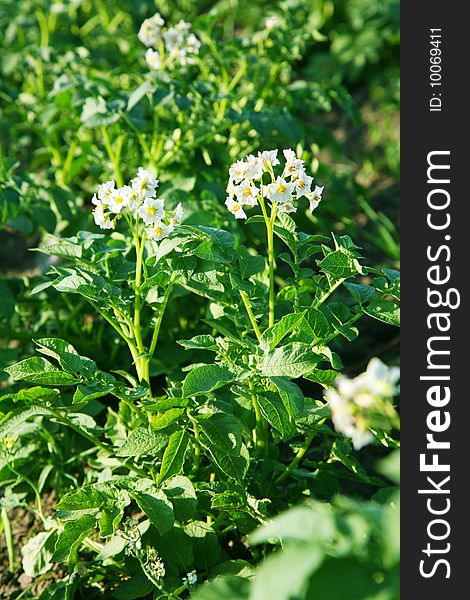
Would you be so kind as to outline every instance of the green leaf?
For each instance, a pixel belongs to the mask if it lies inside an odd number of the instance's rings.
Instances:
[[[263,272],[265,268],[265,259],[261,256],[257,255],[253,255],[249,252],[245,246],[242,245],[237,248],[237,252],[241,275],[243,279],[247,279],[255,275]]]
[[[130,433],[127,439],[117,450],[117,456],[130,457],[146,455],[156,456],[168,444],[168,437],[167,435],[150,430],[143,426],[142,426]]]
[[[109,482],[104,482],[88,485],[63,497],[56,506],[57,514],[58,518],[64,520],[75,519],[84,514],[94,515],[100,510],[111,508],[116,504],[123,508],[129,504],[131,500],[126,490],[119,490],[116,486]]]
[[[192,600],[248,600],[250,591],[250,580],[245,577],[237,576],[231,576],[229,577],[218,577],[214,580],[198,588],[192,596]]]
[[[193,396],[204,395],[233,381],[234,377],[230,370],[226,367],[215,364],[213,365],[204,365],[191,370],[186,377],[183,383],[183,397],[188,397]]]
[[[12,292],[9,287],[4,283],[0,280],[0,318],[4,318],[8,320],[12,317],[15,311],[15,298]]]
[[[303,412],[305,400],[301,390],[297,384],[281,377],[272,377],[271,382],[275,385],[284,404],[291,418],[295,419],[298,416]]]
[[[62,368],[66,371],[75,375],[81,375],[88,378],[93,376],[97,371],[97,367],[95,362],[87,357],[83,357],[78,354],[73,346],[64,340],[59,338],[41,338],[33,341],[39,346],[38,351],[57,360]]]
[[[215,344],[215,340],[213,336],[209,335],[199,335],[187,340],[178,340],[177,343],[185,348],[190,349],[198,349],[217,350],[217,345]]]
[[[298,342],[294,342],[275,349],[264,357],[259,367],[262,375],[270,377],[279,376],[284,376],[292,378],[297,378],[312,370],[322,359],[321,355],[317,354],[310,345]]]
[[[391,325],[400,326],[400,309],[392,300],[373,300],[368,306],[363,308],[364,312],[368,315],[378,320]]]
[[[174,522],[174,513],[172,505],[163,491],[158,489],[153,486],[149,486],[146,490],[142,491],[130,488],[128,490],[130,494],[149,519],[151,523],[155,526],[160,535],[167,533],[173,526]]]
[[[219,544],[217,535],[210,524],[200,521],[193,521],[184,527],[184,531],[191,539],[193,544],[194,564],[196,568],[205,571],[211,566],[217,563],[221,554],[221,549]]]
[[[339,250],[331,251],[321,260],[317,260],[317,263],[323,272],[328,275],[334,280],[350,277],[357,274],[364,274],[363,268],[359,264],[357,260],[352,256],[350,252]]]
[[[295,427],[285,406],[278,394],[271,392],[265,392],[265,395],[258,395],[258,401],[262,414],[270,424],[273,427],[279,432],[284,440],[289,439],[295,432]]]
[[[52,401],[60,395],[58,390],[50,388],[44,388],[40,386],[33,386],[35,387],[22,389],[15,393],[3,395],[0,399],[0,401],[11,399],[16,402],[35,402],[39,400],[47,403]]]
[[[100,382],[93,381],[86,384],[80,384],[78,385],[73,397],[73,404],[83,403],[87,403],[93,400],[104,396],[110,393],[114,388],[114,384],[109,384],[105,385]]]
[[[178,475],[166,480],[162,487],[165,494],[173,505],[174,514],[176,519],[181,522],[188,521],[194,517],[196,513],[198,503],[195,489],[190,480],[186,477]]]
[[[308,336],[307,341],[314,344],[327,338],[330,332],[330,325],[324,315],[319,309],[313,308],[308,308],[305,314],[303,321],[300,326],[301,331]]]
[[[368,285],[345,282],[344,285],[355,299],[361,304],[368,302],[372,300],[376,297],[376,291],[374,287]]]
[[[325,387],[329,387],[334,381],[339,374],[337,371],[331,370],[315,369],[303,377],[306,379],[320,384]]]
[[[41,357],[31,357],[13,365],[5,369],[15,381],[26,381],[46,385],[69,386],[79,382],[79,379],[68,373],[62,371],[45,359]]]
[[[57,534],[55,530],[41,532],[32,538],[21,548],[22,560],[22,566],[26,575],[30,577],[36,577],[47,572],[51,569],[51,559],[54,552],[54,545],[56,540]]]
[[[70,521],[65,523],[63,531],[59,535],[55,547],[54,553],[51,559],[52,562],[59,562],[68,561],[72,568],[76,562],[78,549],[84,538],[94,529],[96,522],[96,517],[88,514],[84,514],[74,521]]]
[[[155,546],[164,563],[173,567],[176,567],[179,572],[186,572],[192,566],[194,561],[193,550],[193,544],[191,539],[181,527],[175,526],[165,534],[160,536],[155,536]]]
[[[266,352],[275,348],[283,338],[293,331],[304,320],[305,310],[301,313],[294,313],[283,316],[278,323],[277,323],[263,332],[260,342],[260,347]]]
[[[215,413],[208,419],[200,419],[199,424],[201,430],[199,440],[202,446],[208,450],[213,461],[219,469],[229,477],[238,482],[242,481],[247,471],[249,463],[249,455],[247,450],[242,441],[241,429],[236,418],[231,415],[220,413]]]
[[[163,457],[158,480],[160,484],[166,479],[181,472],[183,468],[186,452],[190,441],[190,437],[186,430],[180,430],[175,432],[171,435]]]
[[[149,424],[152,430],[158,430],[165,429],[169,425],[181,417],[185,412],[184,408],[172,408],[162,413],[149,415]]]
[[[38,405],[33,405],[19,412],[10,413],[5,417],[2,420],[0,424],[0,437],[9,435],[17,430],[19,425],[20,425],[31,417],[50,415],[51,417],[51,412],[45,407]]]

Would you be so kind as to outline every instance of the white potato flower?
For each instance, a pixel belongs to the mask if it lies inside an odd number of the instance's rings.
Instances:
[[[161,70],[162,66],[162,62],[161,57],[159,52],[152,49],[153,48],[148,48],[145,54],[145,59],[149,67],[155,70]]]
[[[246,158],[246,178],[250,180],[259,179],[263,176],[263,162],[260,158],[250,154]]]
[[[170,27],[163,33],[163,37],[165,44],[166,49],[171,53],[174,49],[181,47],[184,40],[183,33],[175,27]]]
[[[311,192],[311,186],[314,178],[305,174],[303,174],[295,180],[297,197],[298,198],[305,196]]]
[[[374,412],[391,415],[393,411],[387,410],[385,402],[390,402],[397,389],[397,384],[400,374],[399,367],[388,367],[377,358],[373,358],[369,363],[365,372],[352,379],[342,376],[337,379],[336,390],[327,390],[325,396],[331,411],[333,423],[336,430],[352,440],[353,446],[357,451],[372,441],[374,437],[370,429],[373,424]]]
[[[174,229],[173,224],[166,225],[159,219],[155,221],[149,226],[145,230],[148,238],[152,240],[159,241],[163,239],[169,235]]]
[[[298,159],[294,151],[290,149],[286,149],[282,151],[286,160],[285,169],[286,176],[287,175],[298,178],[304,174],[304,160]]]
[[[279,165],[280,163],[277,157],[278,150],[277,149],[273,150],[258,152],[258,156],[261,160],[265,169],[269,170],[269,168]]]
[[[180,203],[179,202],[175,209],[174,214],[170,221],[170,225],[177,226],[181,224],[183,216],[183,211],[182,204]]]
[[[197,582],[197,575],[195,570],[192,571],[187,573],[186,575],[187,576],[182,578],[183,583],[190,585],[195,585]]]
[[[309,198],[310,206],[310,210],[313,212],[318,206],[322,198],[322,194],[324,189],[324,186],[316,186],[314,190],[314,191],[307,195],[308,200]]]
[[[278,209],[279,212],[288,213],[293,213],[297,212],[297,209],[291,201],[287,201],[287,202],[279,204]]]
[[[245,205],[250,206],[254,206],[258,204],[257,195],[260,191],[256,186],[252,185],[249,180],[245,179],[238,185],[234,187],[234,191],[238,202]]]
[[[114,228],[114,222],[110,219],[108,215],[105,214],[105,206],[102,202],[98,201],[96,203],[93,199],[93,203],[95,204],[95,208],[92,212],[95,224],[99,226],[102,229],[110,229]],[[96,199],[96,196],[93,197]]]
[[[131,186],[141,198],[155,197],[155,191],[158,185],[158,180],[152,177],[150,173],[141,167],[139,167],[137,174],[135,178],[131,180]]]
[[[164,25],[164,21],[160,14],[156,13],[154,16],[148,19],[144,20],[140,28],[138,35],[139,40],[147,47],[154,46],[158,43],[161,38],[161,29]]]
[[[159,221],[164,218],[166,215],[164,207],[164,199],[158,199],[147,197],[142,205],[138,210],[138,213],[146,225],[150,225]]]
[[[248,217],[247,216],[243,209],[241,204],[237,201],[229,197],[228,197],[225,202],[226,205],[229,211],[234,215],[236,219],[245,219]]]
[[[242,181],[246,176],[247,168],[247,164],[243,160],[239,160],[231,165],[229,172],[230,178],[234,183],[238,183]]]
[[[118,214],[125,208],[129,208],[129,199],[132,195],[133,191],[130,186],[123,186],[123,187],[116,189],[111,193],[108,205],[109,210],[113,213]]]
[[[268,185],[270,200],[273,202],[277,202],[281,203],[291,201],[293,196],[293,191],[295,188],[295,182],[288,182],[284,179],[282,177],[278,177],[276,181]]]
[[[200,41],[194,33],[190,33],[186,41],[186,45],[187,51],[191,53],[196,54],[199,52],[201,46],[201,42]]]
[[[110,197],[112,193],[115,188],[115,182],[112,180],[110,180],[98,186],[98,197],[104,204],[108,204]]]

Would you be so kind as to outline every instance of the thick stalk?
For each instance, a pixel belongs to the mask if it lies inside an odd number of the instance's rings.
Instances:
[[[269,310],[269,327],[273,326],[275,322],[275,317],[274,313],[275,307],[274,274],[274,249],[273,230],[273,226],[270,220],[267,224],[268,257],[269,279],[269,302],[268,306]]]
[[[150,388],[150,382],[148,370],[148,365],[146,369],[146,357],[144,356],[146,353],[143,343],[141,325],[141,312],[142,308],[141,297],[141,290],[142,270],[143,254],[145,246],[145,232],[143,232],[140,242],[136,234],[134,238],[136,246],[136,264],[135,287],[134,316],[134,335],[138,351],[139,351],[140,355],[137,359],[137,368],[139,379],[140,381],[144,380]]]

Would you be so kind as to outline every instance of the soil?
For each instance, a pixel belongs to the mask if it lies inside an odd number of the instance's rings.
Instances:
[[[12,573],[9,568],[9,563],[7,550],[3,532],[0,536],[0,596],[1,600],[14,600],[32,583],[32,579],[25,574],[21,566],[21,549],[27,542],[32,537],[42,530],[42,524],[39,518],[36,517],[32,511],[25,508],[16,508],[9,511],[9,517],[11,526],[16,559],[15,569]],[[42,503],[44,514],[47,516],[53,514],[53,507],[56,501],[53,493],[43,496]],[[50,577],[40,583],[34,587],[34,591],[38,594],[44,590],[52,579],[61,579],[65,573],[61,572],[51,573]]]

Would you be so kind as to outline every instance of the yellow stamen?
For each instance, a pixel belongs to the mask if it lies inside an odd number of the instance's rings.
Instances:
[[[250,188],[246,188],[243,192],[243,196],[244,196],[248,197],[251,196],[251,192]]]
[[[283,194],[286,190],[287,189],[285,185],[284,184],[280,184],[277,189],[277,191],[279,194]]]
[[[234,204],[233,207],[233,209],[235,212],[240,210],[241,208],[239,204]]]
[[[156,211],[157,212],[155,207],[154,206],[150,206],[147,211],[148,215],[151,216],[155,215]]]

